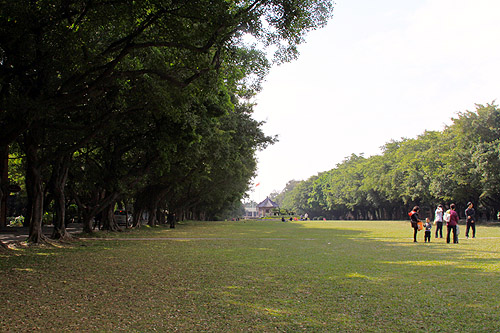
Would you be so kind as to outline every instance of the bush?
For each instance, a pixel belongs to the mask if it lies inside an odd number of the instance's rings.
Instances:
[[[53,222],[54,214],[51,212],[45,212],[43,217],[42,220],[42,224],[45,225],[49,225],[53,224]]]
[[[9,224],[12,227],[22,227],[24,222],[25,217],[21,215],[21,216],[14,217],[10,217],[8,218]]]

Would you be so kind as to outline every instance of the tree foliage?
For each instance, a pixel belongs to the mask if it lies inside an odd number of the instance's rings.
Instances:
[[[452,124],[442,131],[427,131],[414,139],[403,139],[386,143],[382,148],[382,154],[366,158],[353,154],[331,170],[287,188],[278,195],[283,208],[335,218],[380,219],[397,219],[406,218],[406,214],[415,204],[424,207],[429,215],[437,203],[448,204],[454,202],[463,209],[469,200],[475,203],[486,218],[492,218],[500,208],[500,110],[496,104],[478,105],[476,110],[459,113],[457,118],[452,119]]]
[[[179,211],[180,215],[212,217],[241,198],[255,172],[255,152],[276,140],[261,133],[261,123],[251,120],[252,105],[244,101],[257,92],[272,63],[286,62],[297,57],[297,48],[308,31],[323,26],[331,16],[334,2],[323,0],[229,1],[225,0],[165,1],[50,0],[0,1],[0,146],[3,153],[13,144],[21,147],[25,160],[31,242],[41,242],[41,217],[49,201],[57,202],[57,237],[64,237],[64,206],[71,202],[78,202],[88,232],[91,218],[100,212],[112,212],[116,201],[134,201],[139,210],[148,210],[153,217],[162,210]],[[0,195],[7,184],[2,183]],[[268,58],[269,50],[275,54]]]

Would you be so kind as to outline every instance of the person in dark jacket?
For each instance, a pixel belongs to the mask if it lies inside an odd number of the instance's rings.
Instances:
[[[419,212],[419,206],[415,206],[411,212],[409,214],[412,228],[414,229],[414,233],[413,238],[414,236],[414,242],[417,242],[418,223],[418,222],[422,222],[421,221],[418,214]]]
[[[469,231],[471,227],[472,229],[472,237],[475,238],[476,229],[475,226],[475,210],[474,210],[472,202],[468,202],[468,207],[465,211],[466,221],[467,222],[466,229],[466,235],[465,233],[466,238],[469,238]]]
[[[170,226],[170,228],[175,228],[176,218],[175,214],[169,212],[167,215],[167,222]]]
[[[424,238],[424,242],[430,242],[431,240],[431,233],[432,225],[429,218],[426,218],[426,221],[424,225],[425,231]]]

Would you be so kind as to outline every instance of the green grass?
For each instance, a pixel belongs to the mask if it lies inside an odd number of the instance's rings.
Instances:
[[[154,331],[267,331],[309,331],[314,332],[351,331],[429,331],[444,332],[461,331],[500,332],[500,227],[483,225],[478,227],[476,239],[465,240],[462,226],[460,244],[446,244],[442,238],[427,244],[423,243],[423,232],[419,233],[419,244],[412,243],[412,230],[408,222],[370,222],[324,221],[305,222],[241,221],[237,222],[188,222],[171,229],[161,227],[121,233],[99,235],[116,239],[83,240],[64,247],[42,247],[17,250],[0,256],[0,331]]]

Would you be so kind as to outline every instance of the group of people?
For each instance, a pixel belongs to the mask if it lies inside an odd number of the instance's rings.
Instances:
[[[447,230],[447,235],[446,239],[447,243],[451,243],[451,234],[453,234],[453,243],[458,243],[458,236],[459,232],[458,227],[459,218],[455,204],[451,204],[449,210],[444,211],[443,205],[439,204],[435,211],[434,224],[436,225],[435,238],[443,238],[443,226],[446,222]],[[419,206],[415,206],[409,214],[412,228],[414,229],[414,242],[417,242],[417,235],[418,231],[425,228],[424,242],[430,242],[432,225],[429,218],[426,218],[425,224],[420,220],[419,213],[420,209]],[[472,228],[472,238],[475,238],[476,233],[475,222],[476,222],[475,215],[475,211],[473,207],[473,203],[469,202],[465,211],[466,221],[466,238],[469,238],[469,232]]]

